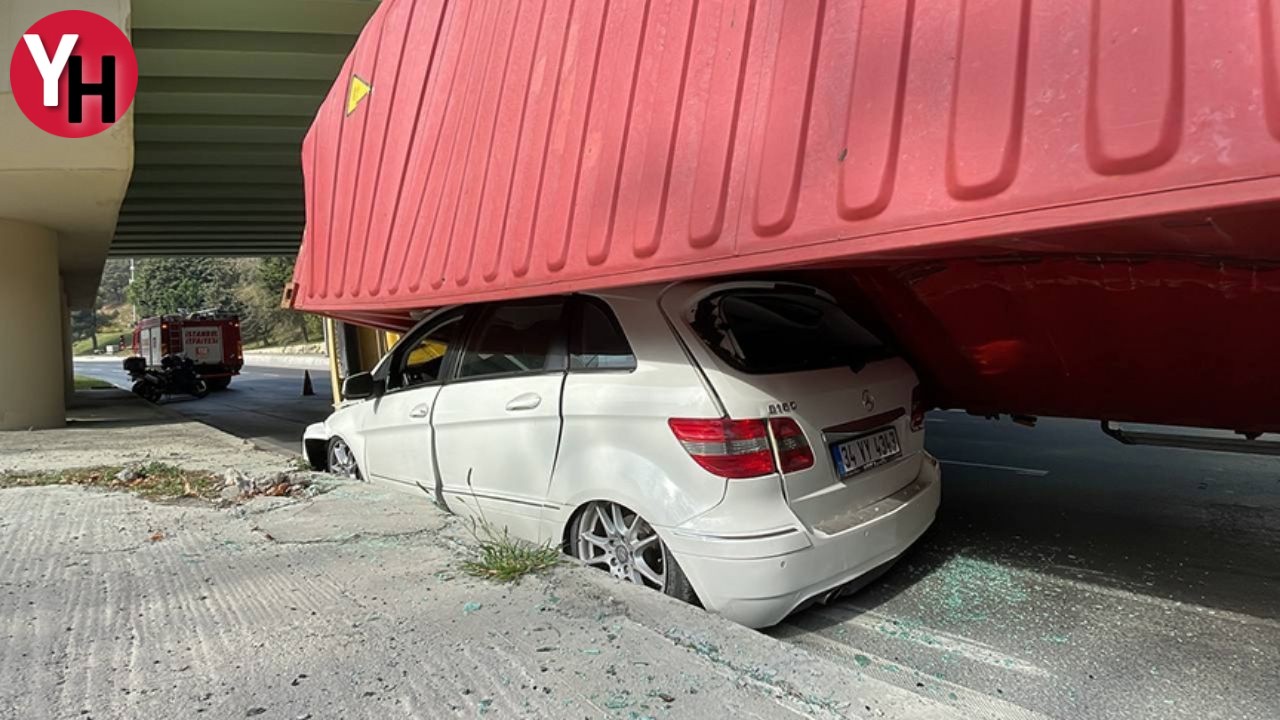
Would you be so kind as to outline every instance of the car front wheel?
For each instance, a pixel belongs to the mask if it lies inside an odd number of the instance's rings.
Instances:
[[[355,480],[362,479],[354,453],[346,442],[338,437],[334,437],[329,440],[327,448],[327,468],[329,473]]]
[[[640,515],[619,504],[606,501],[596,501],[588,504],[579,512],[571,526],[570,547],[572,554],[588,566],[607,571],[616,578],[653,589],[686,602],[697,603],[696,595],[682,570],[656,532]]]

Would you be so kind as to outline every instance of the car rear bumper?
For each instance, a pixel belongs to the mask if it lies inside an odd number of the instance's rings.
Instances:
[[[696,542],[687,538],[667,543],[707,608],[741,624],[754,628],[773,626],[801,606],[814,600],[824,600],[865,574],[897,558],[924,533],[934,520],[941,496],[940,468],[936,460],[927,456],[916,479],[892,495],[858,511],[858,521],[835,535],[825,535],[819,532],[766,533],[726,542]]]

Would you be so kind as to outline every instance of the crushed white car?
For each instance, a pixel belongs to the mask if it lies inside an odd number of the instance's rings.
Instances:
[[[450,511],[508,529],[517,538],[557,544],[584,563],[711,610],[752,628],[774,625],[799,607],[855,589],[907,549],[932,524],[940,498],[940,465],[924,449],[924,408],[917,376],[907,363],[850,317],[831,297],[812,287],[774,282],[697,282],[445,308],[430,314],[400,340],[372,371],[345,379],[346,404],[305,434],[304,449],[314,465],[340,473],[427,492]]]

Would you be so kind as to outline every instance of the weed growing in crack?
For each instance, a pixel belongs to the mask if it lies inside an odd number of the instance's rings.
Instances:
[[[551,568],[560,562],[560,550],[549,543],[538,545],[522,539],[512,538],[506,528],[498,530],[488,523],[473,523],[471,532],[479,544],[479,558],[464,562],[461,568],[468,574],[507,583]]]

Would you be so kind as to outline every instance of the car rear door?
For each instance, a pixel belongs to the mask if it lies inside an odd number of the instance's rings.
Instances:
[[[464,308],[455,308],[430,319],[407,335],[392,351],[385,370],[386,392],[368,401],[369,409],[360,430],[364,443],[364,470],[372,477],[421,488],[435,495],[436,485],[433,458],[431,416],[446,373],[457,351],[465,317]]]
[[[912,402],[918,379],[912,369],[824,294],[804,286],[776,283],[736,283],[720,285],[678,286],[663,297],[663,307],[689,345],[731,418],[788,417],[795,421],[815,455],[812,467],[783,473],[783,491],[796,514],[812,527],[831,529],[833,520],[886,497],[912,482],[919,473],[924,434],[912,422]]]
[[[483,308],[460,356],[455,376],[440,392],[433,421],[445,500],[451,509],[509,529],[513,536],[540,541],[540,519],[557,453],[561,427],[561,396],[566,370],[566,298],[554,297],[491,304]]]

